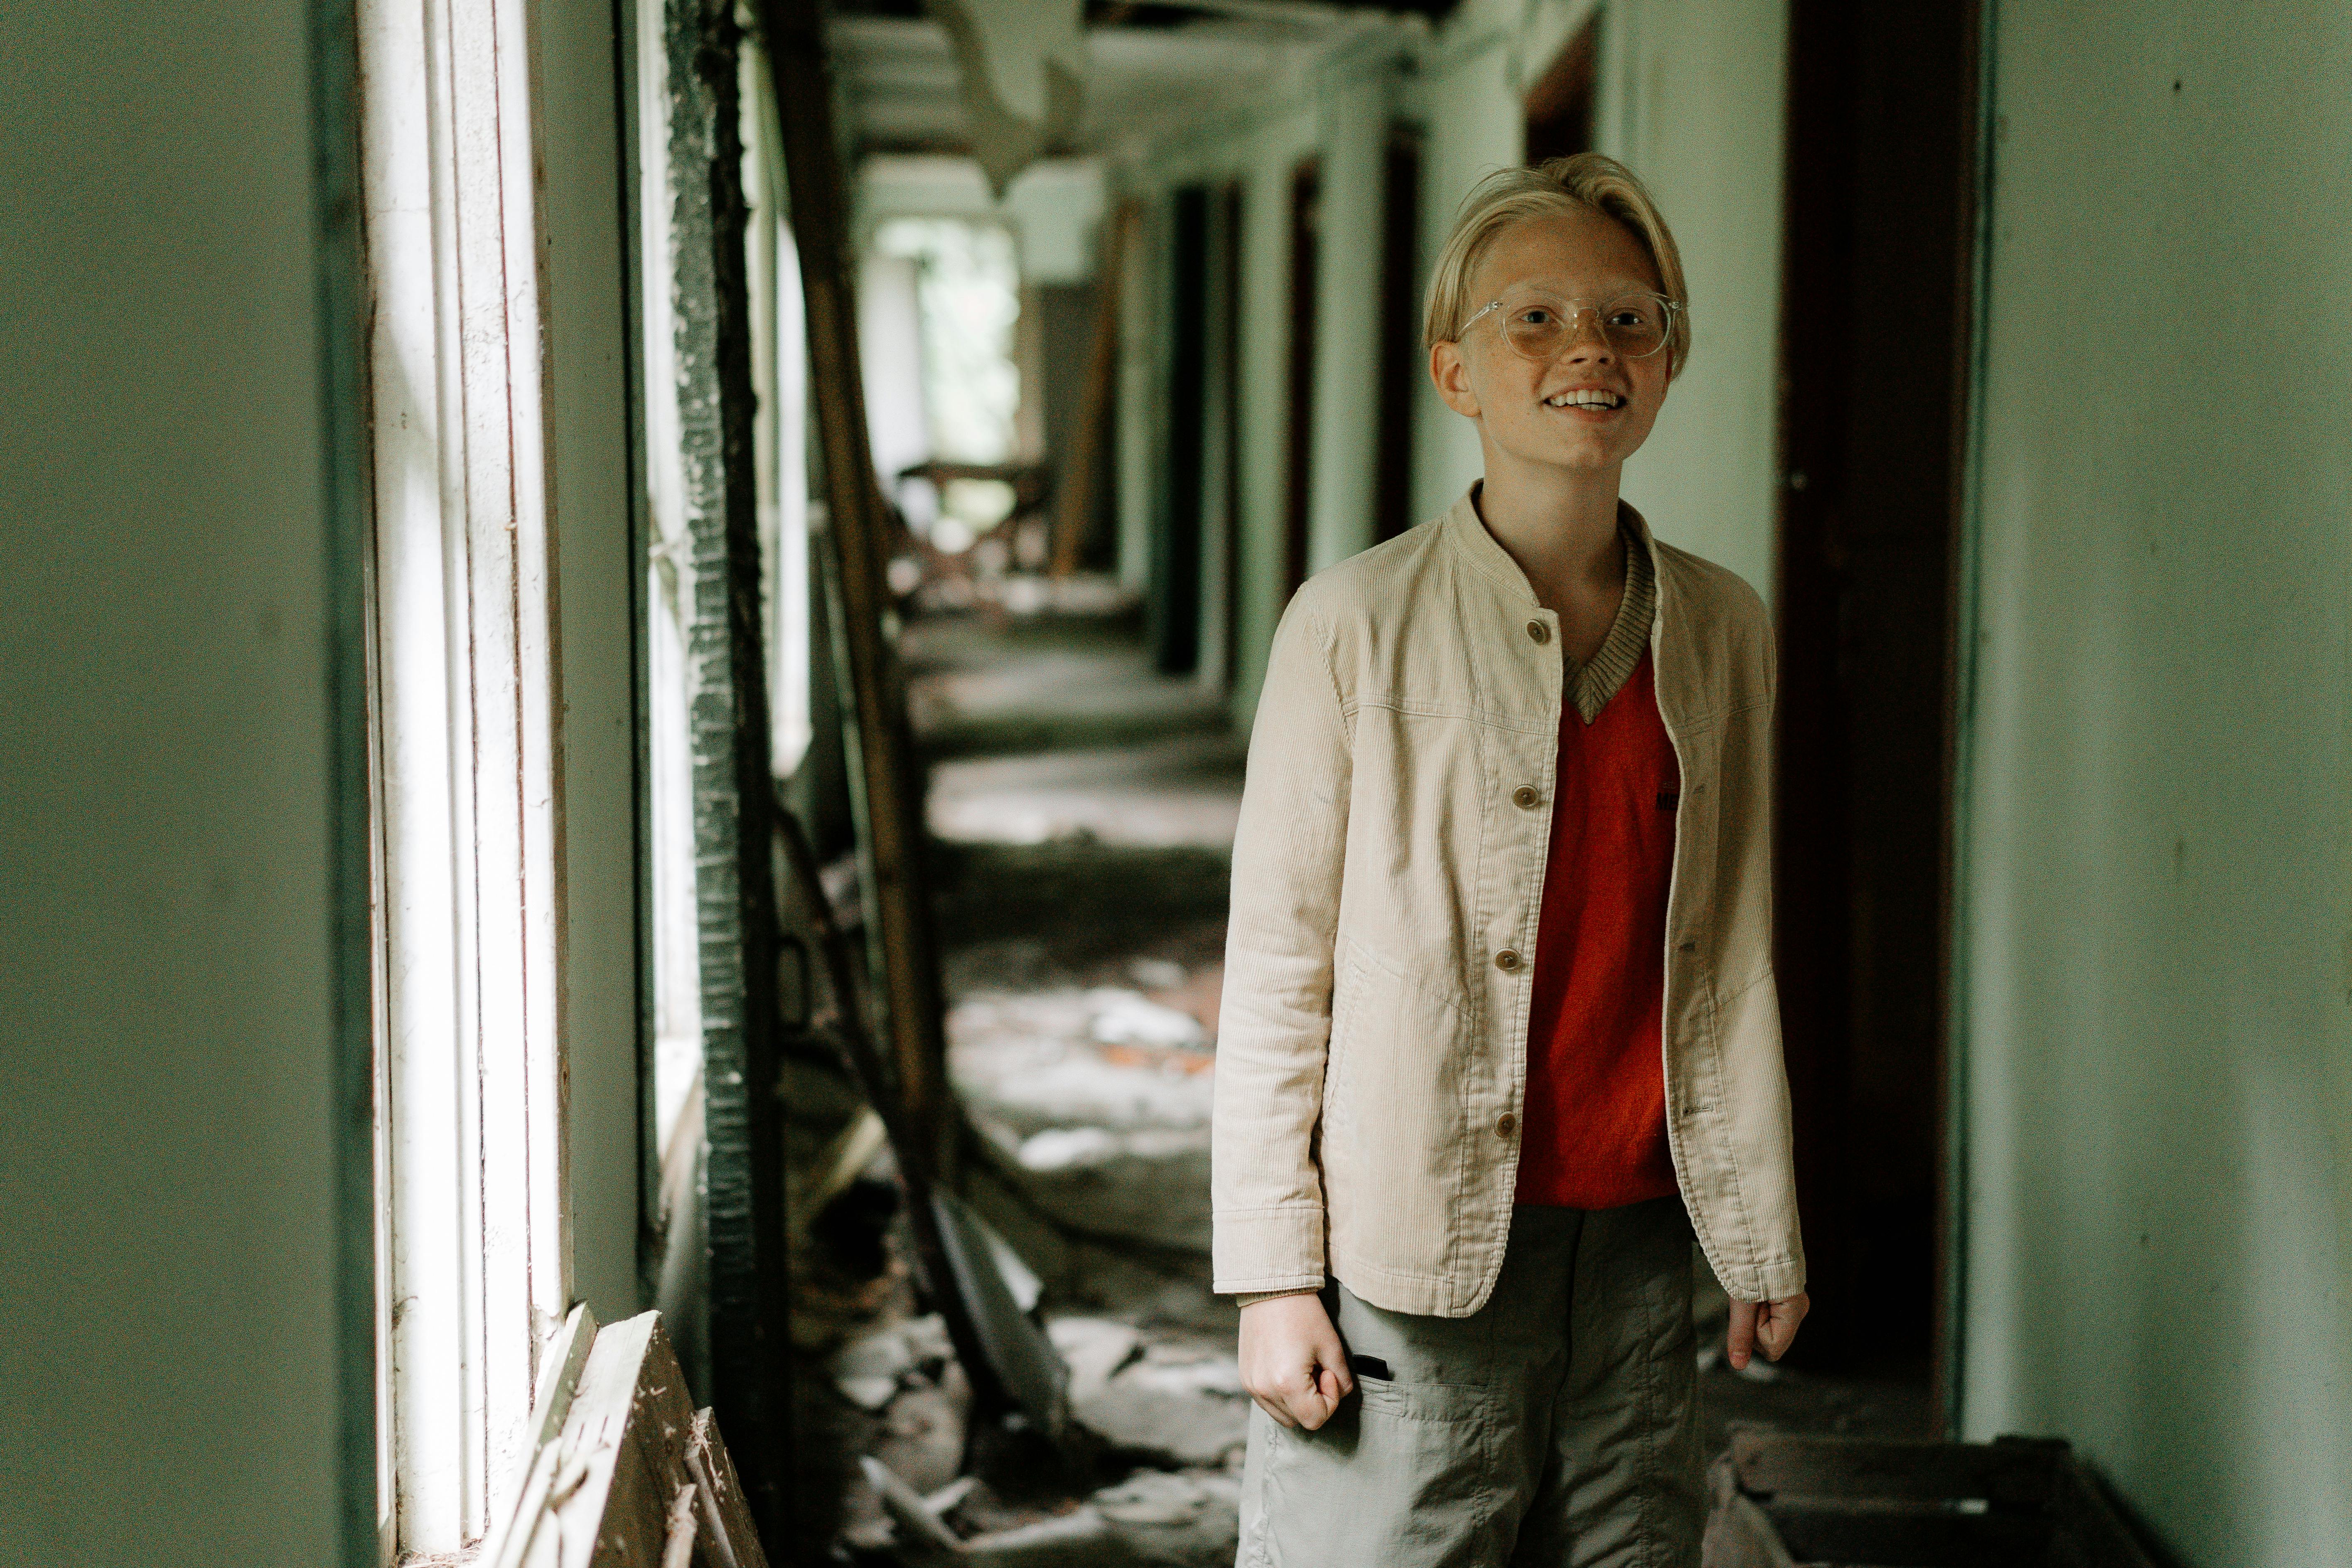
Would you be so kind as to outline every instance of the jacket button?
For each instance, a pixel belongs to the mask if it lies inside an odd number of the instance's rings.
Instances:
[[[1547,643],[1550,635],[1548,626],[1540,620],[1529,620],[1526,626],[1526,630],[1531,640],[1539,645]]]
[[[1521,956],[1516,950],[1505,949],[1496,953],[1495,962],[1497,968],[1507,973],[1516,972],[1521,965]]]
[[[1496,1124],[1496,1131],[1498,1137],[1507,1139],[1513,1135],[1517,1125],[1516,1118],[1512,1113],[1505,1112],[1499,1117]]]
[[[1514,790],[1511,800],[1522,809],[1531,809],[1538,804],[1540,797],[1538,792],[1531,786],[1522,785]]]

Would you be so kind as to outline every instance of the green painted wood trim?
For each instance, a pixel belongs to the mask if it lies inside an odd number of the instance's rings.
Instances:
[[[329,775],[328,881],[332,984],[331,1093],[335,1274],[333,1305],[337,1368],[338,1563],[357,1568],[379,1563],[374,1130],[373,926],[368,625],[373,528],[372,433],[368,388],[368,302],[361,176],[359,58],[354,0],[313,0],[308,10],[316,306],[319,353]]]
[[[1996,169],[1995,69],[1999,0],[1978,0],[1974,179],[1972,189],[1969,340],[1964,392],[1966,422],[1960,466],[1961,493],[1954,563],[1950,867],[1944,1146],[1941,1295],[1937,1307],[1943,1332],[1935,1351],[1946,1439],[1958,1441],[1965,1427],[1970,1119],[1968,1089],[1971,1054],[1969,869],[1972,858],[1979,648],[1982,632],[1979,591],[1982,521],[1983,422]]]

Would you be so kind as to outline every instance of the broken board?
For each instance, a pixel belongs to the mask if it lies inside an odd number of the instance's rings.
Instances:
[[[479,1559],[488,1568],[768,1568],[746,1500],[710,1411],[693,1410],[677,1359],[655,1311],[599,1330],[584,1308],[576,1308],[551,1349],[540,1400],[541,1429],[515,1511]]]

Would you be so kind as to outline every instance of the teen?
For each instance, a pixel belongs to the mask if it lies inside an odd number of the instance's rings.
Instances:
[[[1300,1568],[1473,1563],[1696,1565],[1701,1517],[1690,1265],[1693,1233],[1733,1299],[1729,1360],[1785,1352],[1807,1308],[1770,950],[1769,782],[1775,654],[1763,605],[1733,574],[1660,542],[1618,493],[1622,465],[1647,437],[1691,343],[1674,239],[1648,193],[1617,163],[1588,154],[1491,175],[1468,198],[1432,276],[1423,325],[1431,374],[1448,406],[1478,426],[1486,476],[1442,518],[1319,574],[1299,590],[1278,627],[1255,721],[1236,849],[1213,1133],[1215,1289],[1242,1298],[1241,1373],[1255,1401],[1243,1497],[1241,1563]]]

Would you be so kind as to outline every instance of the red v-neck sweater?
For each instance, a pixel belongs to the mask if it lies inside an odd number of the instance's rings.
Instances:
[[[1648,652],[1589,726],[1571,702],[1563,701],[1553,819],[1534,963],[1521,1157],[1515,1196],[1522,1204],[1601,1209],[1667,1195],[1678,1191],[1666,1137],[1661,1037],[1664,928],[1680,782],[1677,761],[1657,708],[1652,658]]]

